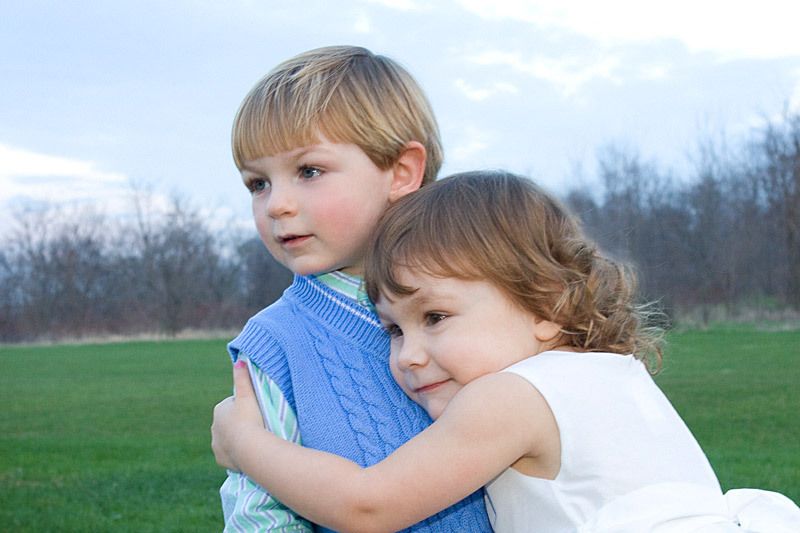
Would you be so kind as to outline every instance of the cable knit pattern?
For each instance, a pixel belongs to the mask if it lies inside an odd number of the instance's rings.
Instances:
[[[379,412],[374,416],[375,409],[368,403],[372,399],[366,394],[368,385],[365,381],[369,380],[373,376],[368,376],[361,365],[362,361],[355,360],[351,361],[344,360],[338,346],[327,336],[318,335],[316,331],[310,331],[314,337],[316,350],[321,358],[323,366],[327,372],[332,386],[338,399],[340,408],[346,413],[350,428],[356,437],[362,455],[357,459],[359,463],[364,465],[373,464],[381,459],[382,453],[377,441],[372,435],[378,426],[390,423],[387,419],[390,413]]]
[[[242,352],[275,382],[296,414],[304,445],[344,456],[363,466],[374,465],[428,425],[431,421],[422,409],[405,396],[392,379],[388,364],[389,341],[375,314],[312,278],[296,276],[294,282],[276,303],[252,317],[239,336],[230,343],[229,350],[234,361]],[[484,508],[481,490],[469,498],[407,530],[417,532],[491,532]]]

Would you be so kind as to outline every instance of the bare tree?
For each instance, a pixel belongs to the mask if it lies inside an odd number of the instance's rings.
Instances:
[[[50,206],[45,209],[18,210],[15,217],[16,224],[7,240],[3,259],[4,281],[9,290],[5,303],[10,317],[15,316],[17,334],[41,336],[64,336],[77,331],[90,332],[100,316],[96,311],[101,295],[97,289],[103,276],[107,273],[105,240],[102,231],[103,217],[89,210],[80,210]]]
[[[160,331],[173,335],[185,329],[233,328],[278,297],[292,279],[292,274],[275,261],[258,239],[231,231],[212,230],[202,212],[178,197],[165,201],[142,188],[133,190],[133,217],[112,220],[93,210],[50,205],[17,210],[12,228],[6,228],[0,248],[0,339],[4,342],[115,333],[127,334]],[[786,114],[782,119],[768,123],[731,151],[722,144],[708,141],[698,147],[692,172],[677,178],[629,147],[609,146],[598,152],[598,187],[574,186],[564,200],[583,221],[587,231],[604,249],[637,265],[647,299],[661,299],[667,307],[679,311],[699,307],[707,312],[713,306],[726,306],[731,312],[744,302],[773,301],[800,308],[800,114]]]
[[[785,114],[781,122],[768,124],[757,146],[761,153],[761,159],[757,163],[757,172],[761,175],[765,197],[770,209],[781,222],[781,231],[786,250],[786,301],[796,309],[800,309],[800,114],[789,115]]]
[[[238,256],[241,262],[242,272],[242,284],[241,289],[247,306],[252,309],[259,309],[276,300],[291,282],[293,276],[291,272],[279,263],[269,254],[264,245],[258,238],[250,238],[241,243],[238,248]]]
[[[133,264],[138,264],[138,277],[141,281],[143,303],[153,315],[159,317],[160,329],[172,335],[187,327],[202,327],[219,320],[214,315],[222,310],[227,299],[235,298],[236,281],[235,276],[236,266],[222,257],[222,248],[197,210],[189,208],[181,198],[173,198],[166,212],[154,214],[150,204],[151,199],[139,196],[137,200],[137,224],[132,234],[133,240],[138,246]]]

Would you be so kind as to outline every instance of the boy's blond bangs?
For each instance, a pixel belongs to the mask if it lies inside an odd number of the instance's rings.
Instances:
[[[437,125],[427,99],[409,74],[393,61],[357,47],[329,47],[308,52],[279,65],[256,85],[242,103],[234,122],[232,139],[233,157],[239,169],[247,161],[320,142],[320,135],[332,142],[357,144],[380,169],[386,169],[395,163],[408,141],[418,141],[426,147],[427,156],[425,181],[433,181],[441,165],[442,154]]]
[[[275,112],[275,107],[282,107],[281,95],[277,95],[277,102],[261,98],[261,95],[251,93],[241,106],[234,122],[232,138],[232,150],[235,163],[240,170],[246,161],[250,161],[289,150],[298,147],[315,143],[318,139],[317,133],[309,126],[304,126],[299,117],[281,112]]]
[[[232,148],[236,164],[240,169],[243,162],[318,143],[321,136],[334,143],[351,143],[359,145],[382,170],[389,167],[393,161],[386,161],[385,153],[390,153],[391,140],[384,130],[358,124],[359,116],[368,112],[356,111],[349,95],[327,94],[322,97],[326,90],[318,86],[309,89],[318,89],[317,93],[304,91],[301,85],[294,90],[289,87],[264,88],[273,89],[253,93],[244,101],[234,123]],[[384,146],[384,154],[376,153],[375,145]],[[298,93],[306,92],[306,97],[296,98]]]

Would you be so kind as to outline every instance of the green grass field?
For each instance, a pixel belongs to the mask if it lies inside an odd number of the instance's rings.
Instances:
[[[670,336],[664,370],[657,380],[698,440],[708,456],[724,489],[750,487],[779,491],[800,503],[800,330],[769,332],[739,327],[729,327],[712,330],[674,333]]]
[[[222,341],[173,341],[39,347],[0,347],[0,399],[3,413],[0,422],[0,531],[220,531],[222,523],[217,491],[225,475],[215,464],[208,443],[212,406],[230,391],[229,365]],[[752,486],[780,491],[800,502],[800,386],[800,331],[760,332],[753,329],[717,329],[712,331],[672,333],[664,370],[658,380],[705,449],[725,488]]]
[[[213,404],[230,393],[230,366],[223,341],[176,341],[42,347],[0,348],[0,399],[3,413],[0,425],[0,531],[221,531],[222,520],[217,491],[225,473],[217,467],[211,454],[209,429]]]

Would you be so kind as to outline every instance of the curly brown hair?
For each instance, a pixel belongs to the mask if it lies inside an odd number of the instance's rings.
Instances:
[[[528,178],[502,171],[474,171],[454,175],[435,182],[401,199],[387,210],[374,235],[365,263],[365,281],[368,296],[377,303],[382,293],[401,296],[411,294],[415,289],[398,283],[397,267],[411,268],[435,276],[488,281],[500,289],[522,309],[560,325],[563,343],[579,351],[630,354],[645,361],[653,374],[661,367],[663,330],[652,323],[658,314],[652,305],[637,304],[637,278],[630,267],[603,254],[593,242],[585,236],[578,221],[563,205]]]

